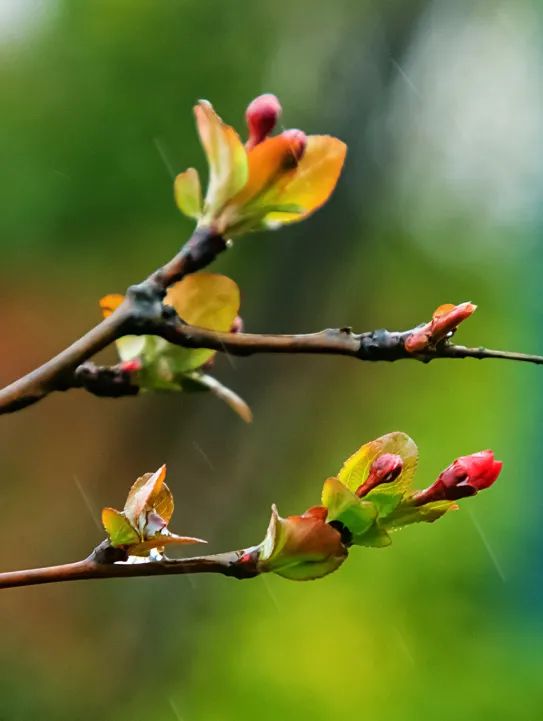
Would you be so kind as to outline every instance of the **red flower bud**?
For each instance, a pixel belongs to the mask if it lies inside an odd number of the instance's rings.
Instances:
[[[140,371],[142,368],[142,361],[138,358],[134,358],[136,359],[124,361],[119,364],[119,366],[123,372],[130,373],[134,373]]]
[[[470,455],[457,458],[454,462],[443,471],[432,486],[416,494],[413,498],[415,505],[419,506],[430,502],[442,500],[457,500],[464,497],[475,495],[480,491],[490,487],[496,480],[502,468],[502,462],[495,460],[493,450],[484,450]]]
[[[360,498],[364,497],[367,493],[380,484],[393,482],[401,473],[403,469],[403,459],[398,454],[384,453],[375,459],[370,468],[367,480],[357,488],[355,494]]]
[[[405,349],[409,352],[421,352],[445,339],[454,332],[459,324],[473,314],[476,310],[477,306],[469,302],[465,302],[459,305],[445,304],[437,308],[432,317],[432,321],[416,329],[405,341]]]
[[[262,142],[274,128],[282,110],[281,106],[275,95],[271,94],[263,94],[252,101],[247,108],[245,116],[249,131],[249,137],[245,148],[250,149]]]

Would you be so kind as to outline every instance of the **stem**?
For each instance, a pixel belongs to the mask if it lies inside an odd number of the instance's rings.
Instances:
[[[52,392],[65,390],[74,386],[74,374],[78,366],[128,332],[141,333],[141,327],[151,320],[160,317],[162,310],[162,300],[168,287],[185,276],[207,265],[227,247],[226,241],[211,230],[202,228],[197,230],[176,256],[141,283],[128,289],[125,302],[109,316],[67,348],[38,368],[0,390],[0,414],[17,411],[40,400]]]
[[[246,551],[234,551],[226,553],[182,559],[170,559],[141,563],[105,563],[94,560],[93,555],[84,560],[56,566],[0,573],[0,589],[81,580],[171,575],[205,573],[216,573],[240,579],[251,578],[259,574],[254,556],[247,557]]]
[[[356,334],[349,328],[329,329],[316,333],[297,335],[273,335],[238,333],[223,333],[187,325],[162,301],[168,287],[212,262],[227,246],[226,241],[208,228],[197,229],[176,256],[141,283],[128,288],[125,301],[108,317],[56,356],[38,368],[0,390],[0,415],[19,410],[40,400],[52,392],[82,387],[95,395],[115,397],[138,394],[140,388],[131,382],[130,375],[117,366],[101,367],[86,363],[88,359],[123,335],[156,335],[185,348],[205,348],[240,356],[263,353],[342,355],[365,361],[393,361],[409,358],[425,362],[440,358],[491,358],[543,364],[543,356],[482,348],[470,348],[445,342],[416,354],[406,350],[405,341],[415,329],[399,332],[379,330]]]

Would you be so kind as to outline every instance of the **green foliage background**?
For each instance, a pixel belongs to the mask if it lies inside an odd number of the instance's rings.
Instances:
[[[420,447],[419,485],[425,485],[456,456],[491,446],[506,465],[497,486],[432,527],[409,528],[386,550],[354,549],[343,569],[320,582],[300,584],[269,576],[245,582],[209,577],[108,581],[6,591],[0,597],[0,717],[16,721],[112,718],[197,721],[373,719],[534,720],[543,705],[540,438],[543,375],[535,366],[463,361],[361,365],[344,358],[261,357],[218,360],[216,373],[250,402],[256,422],[247,428],[221,403],[197,394],[103,401],[80,393],[57,395],[22,413],[0,419],[2,540],[0,567],[7,569],[58,563],[82,557],[104,536],[95,524],[103,505],[119,506],[135,477],[166,462],[178,505],[172,526],[181,533],[206,536],[215,551],[249,545],[262,539],[273,500],[286,515],[317,501],[322,481],[360,444],[389,430],[405,430]],[[247,330],[289,332],[351,324],[357,331],[377,327],[402,328],[426,319],[438,304],[472,299],[480,309],[461,331],[461,342],[542,352],[540,284],[543,103],[539,86],[542,28],[539,4],[529,2],[282,0],[266,3],[177,0],[2,0],[0,16],[0,194],[0,285],[2,329],[0,379],[3,383],[38,364],[99,318],[97,298],[124,288],[172,255],[192,229],[172,204],[171,174],[193,164],[204,170],[190,109],[197,97],[208,97],[227,121],[241,126],[245,104],[262,91],[276,92],[284,104],[284,125],[336,134],[350,144],[345,174],[330,205],[299,227],[244,239],[213,266],[239,282]]]

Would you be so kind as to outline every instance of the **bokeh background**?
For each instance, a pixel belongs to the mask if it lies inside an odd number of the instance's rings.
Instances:
[[[407,529],[385,550],[355,549],[339,573],[306,585],[268,576],[242,583],[221,577],[136,579],[47,586],[7,591],[0,598],[0,720],[265,721],[308,719],[535,721],[543,709],[541,474],[542,371],[529,365],[467,361],[362,365],[342,358],[256,357],[218,360],[216,374],[251,403],[256,421],[248,428],[221,403],[201,394],[102,400],[73,390],[0,421],[1,569],[60,563],[82,557],[104,536],[96,522],[102,505],[121,505],[130,482],[166,461],[177,502],[174,529],[208,538],[212,552],[247,546],[262,539],[273,500],[286,516],[317,502],[321,484],[359,444],[391,430],[405,430],[420,447],[419,485],[425,485],[456,456],[491,446],[506,465],[495,488],[434,525]],[[175,252],[192,229],[172,203],[171,174],[192,165],[205,170],[190,111],[196,98],[208,97],[227,121],[241,126],[246,102],[263,91],[275,92],[284,104],[284,126],[336,134],[351,148],[343,177],[330,204],[301,226],[243,239],[212,266],[239,282],[247,330],[266,332],[310,331],[332,326],[405,328],[426,319],[441,302],[477,301],[480,310],[461,331],[461,342],[543,353],[540,300],[543,103],[541,80],[543,25],[540,4],[522,0],[364,0],[278,0],[252,3],[239,0],[0,0],[0,211],[1,383],[6,383],[49,357],[99,318],[97,299],[143,277]]]

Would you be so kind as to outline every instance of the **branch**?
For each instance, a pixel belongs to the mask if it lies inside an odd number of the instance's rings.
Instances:
[[[459,359],[463,358],[511,360],[539,365],[543,364],[543,356],[476,347],[472,348],[447,342],[418,353],[408,352],[405,347],[405,341],[413,331],[392,332],[383,329],[355,335],[349,328],[326,330],[311,334],[289,335],[276,335],[237,333],[221,333],[185,324],[177,318],[168,320],[149,329],[149,333],[162,337],[174,344],[188,348],[206,348],[237,356],[247,356],[259,353],[286,354],[310,354],[348,356],[363,361],[392,361],[411,359],[426,363],[436,359]],[[81,387],[98,396],[118,397],[137,394],[141,389],[131,381],[130,375],[119,366],[97,366],[91,362],[78,367],[74,375],[72,387]]]
[[[142,333],[141,327],[151,320],[160,318],[163,310],[162,301],[168,287],[190,274],[208,265],[216,256],[227,248],[227,242],[209,229],[201,229],[196,231],[174,258],[153,273],[143,282],[128,289],[125,302],[109,316],[59,354],[38,368],[0,390],[0,414],[17,411],[38,401],[54,391],[61,391],[79,385],[74,379],[74,374],[78,366],[122,336],[128,333]]]
[[[206,573],[216,573],[240,579],[252,578],[259,574],[256,565],[256,557],[243,550],[213,555],[181,559],[164,559],[157,561],[148,561],[141,563],[125,563],[126,555],[122,550],[113,548],[105,540],[87,559],[62,565],[17,571],[0,573],[0,589],[79,580],[172,575]]]
[[[85,362],[93,355],[124,335],[156,335],[185,348],[206,348],[239,356],[264,353],[342,355],[365,361],[393,361],[410,358],[426,363],[437,358],[491,358],[543,364],[543,356],[455,345],[445,340],[416,352],[407,349],[406,341],[416,330],[427,329],[431,324],[403,331],[377,330],[358,334],[347,328],[325,330],[317,333],[298,335],[273,335],[217,332],[185,324],[176,314],[173,308],[162,303],[167,288],[187,275],[206,266],[227,247],[227,242],[207,229],[199,229],[175,257],[141,283],[128,288],[125,301],[107,318],[51,360],[0,391],[0,414],[17,411],[40,400],[52,392],[82,387],[95,395],[115,397],[138,394],[139,388],[120,366],[104,367]]]
[[[190,348],[206,348],[239,356],[246,356],[258,353],[314,354],[327,355],[342,355],[365,361],[394,361],[404,359],[413,359],[426,363],[439,358],[469,358],[484,359],[491,358],[543,364],[543,356],[498,350],[494,350],[481,347],[472,348],[445,342],[416,353],[406,350],[405,342],[413,333],[415,329],[404,331],[390,331],[383,329],[356,334],[348,327],[337,329],[329,329],[310,334],[288,335],[275,335],[240,333],[223,333],[187,325],[177,318],[171,318],[152,328],[152,334],[160,336],[174,344]]]

